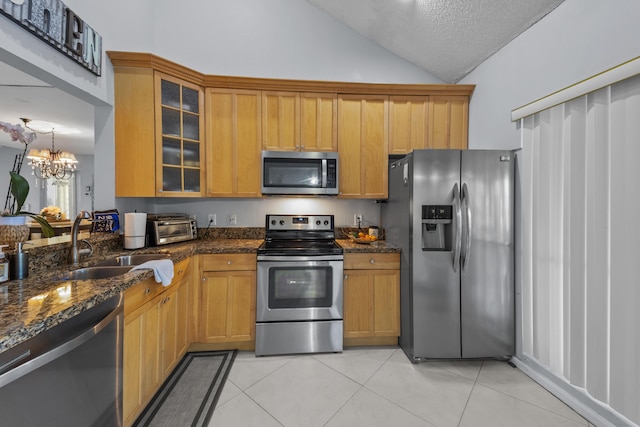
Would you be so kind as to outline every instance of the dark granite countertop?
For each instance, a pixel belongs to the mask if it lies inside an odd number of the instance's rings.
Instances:
[[[384,240],[372,242],[368,244],[360,244],[348,239],[340,239],[335,241],[343,248],[345,253],[399,253],[401,249],[388,243]]]
[[[42,275],[35,276],[24,280],[15,280],[0,284],[0,353],[122,292],[137,283],[153,276],[152,270],[138,270],[111,278],[95,280],[61,280],[55,279],[69,269],[66,265]],[[190,256],[200,254],[233,253],[255,253],[262,242],[260,239],[233,239],[222,239],[200,240],[132,251],[116,251],[103,256],[90,259],[81,266],[93,265],[106,258],[122,254],[157,253],[169,253],[174,262],[178,262]],[[346,252],[400,252],[399,248],[394,247],[382,241],[366,245],[358,244],[348,240],[337,240]]]

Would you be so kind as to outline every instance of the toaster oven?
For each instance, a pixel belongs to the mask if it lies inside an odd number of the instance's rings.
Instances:
[[[147,220],[147,240],[149,246],[157,246],[196,239],[197,237],[197,225],[196,220],[186,215],[172,214],[149,214]]]

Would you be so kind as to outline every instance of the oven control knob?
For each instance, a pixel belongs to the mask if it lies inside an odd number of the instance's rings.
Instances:
[[[285,221],[284,220],[280,220],[279,223],[282,227],[285,223]]]
[[[327,220],[325,220],[324,223],[325,226],[329,224],[329,221]]]
[[[320,225],[321,223],[320,219],[319,221],[318,219],[316,222],[316,225]]]
[[[276,220],[271,220],[271,225],[276,225]]]

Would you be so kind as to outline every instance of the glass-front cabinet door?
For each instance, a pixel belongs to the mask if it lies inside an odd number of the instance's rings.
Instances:
[[[156,73],[156,165],[156,178],[157,196],[163,196],[198,197],[202,196],[204,177],[204,160],[203,92],[200,87],[160,73]]]

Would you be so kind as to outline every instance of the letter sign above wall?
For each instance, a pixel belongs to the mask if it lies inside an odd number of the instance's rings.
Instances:
[[[101,36],[88,25],[60,0],[0,0],[0,13],[8,17],[37,37],[66,55],[96,75],[101,76],[102,46]]]

